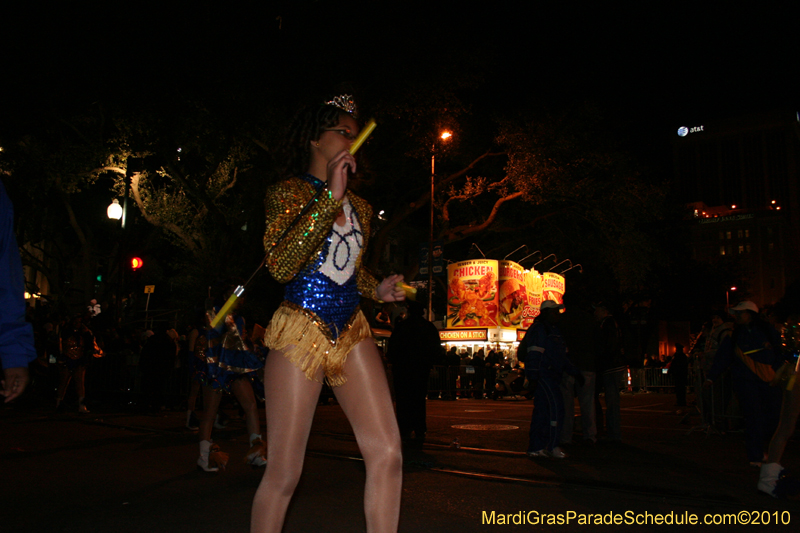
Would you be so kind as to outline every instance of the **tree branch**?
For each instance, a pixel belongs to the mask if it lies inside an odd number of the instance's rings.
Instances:
[[[454,201],[463,201],[468,200],[475,197],[476,195],[462,194],[460,195],[450,196],[443,205],[442,210],[442,217],[446,224],[450,220],[449,213],[449,205]]]
[[[438,186],[446,185],[464,175],[475,167],[479,162],[488,157],[503,156],[508,154],[505,152],[486,152],[472,161],[469,165],[439,181]],[[429,192],[428,194],[425,198],[429,197]]]
[[[68,194],[62,191],[63,189],[60,178],[57,181],[58,188],[60,192],[60,196],[67,212],[70,224],[70,225],[75,232],[83,248],[86,249],[88,243],[84,231],[80,226],[70,203]]]
[[[219,211],[211,198],[202,190],[192,184],[175,168],[167,161],[166,166],[170,176],[174,178],[189,194],[197,199],[208,210],[215,222],[220,227],[227,228],[228,224],[223,214]],[[221,164],[217,164],[214,170],[209,173],[205,173],[206,179],[219,171]]]
[[[221,196],[235,185],[237,181],[238,171],[238,167],[234,167],[233,178],[230,183],[223,187],[221,191],[218,193],[214,199],[216,202]]]
[[[498,199],[495,203],[488,217],[480,225],[463,225],[452,229],[445,234],[443,238],[446,242],[450,242],[462,239],[468,235],[482,231],[492,225],[496,219],[503,204],[506,202],[523,196],[523,192],[516,192],[512,194]]]
[[[430,195],[430,190],[426,188],[426,192],[420,195],[416,201],[409,203],[404,203],[400,209],[396,210],[392,216],[387,222],[375,235],[372,239],[370,257],[367,266],[369,269],[376,270],[380,255],[380,251],[383,249],[390,234],[396,227],[410,215],[424,206],[431,200]],[[439,181],[438,186],[445,185],[464,175],[472,169],[481,161],[485,158],[506,155],[506,152],[486,152],[475,159],[468,165],[458,172],[454,173]]]
[[[126,170],[120,167],[110,166],[105,166],[103,167],[98,167],[91,171],[84,174],[89,176],[97,174],[103,172],[114,172],[124,176],[126,174]]]
[[[251,141],[258,146],[267,152],[271,151],[267,145],[263,142],[253,137],[250,137]]]
[[[139,188],[139,182],[140,174],[135,172],[131,178],[131,188],[134,199],[141,212],[147,221],[154,226],[161,227],[173,233],[180,238],[192,253],[197,253],[198,249],[197,245],[191,237],[180,227],[172,223],[165,222],[149,214],[142,200]]]

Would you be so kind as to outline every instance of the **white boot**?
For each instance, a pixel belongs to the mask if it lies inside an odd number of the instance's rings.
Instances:
[[[199,468],[207,472],[214,472],[218,471],[218,467],[214,466],[209,466],[209,455],[212,442],[204,440],[199,443],[200,452],[200,456],[197,462],[198,468]]]
[[[759,481],[757,486],[758,490],[766,493],[774,497],[777,497],[774,492],[778,480],[783,468],[779,463],[764,463],[761,468]]]
[[[266,466],[266,446],[260,434],[250,434],[250,447],[244,461],[254,467],[259,467]]]

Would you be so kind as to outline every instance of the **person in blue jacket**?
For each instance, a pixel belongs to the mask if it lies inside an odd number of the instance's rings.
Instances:
[[[6,403],[12,401],[23,393],[29,381],[28,364],[36,358],[32,326],[25,321],[24,280],[19,252],[13,229],[13,207],[0,181],[0,364],[2,362],[3,378],[0,382],[1,388],[0,392],[5,398]]]
[[[756,304],[750,301],[743,301],[729,309],[735,320],[735,326],[732,334],[724,338],[720,345],[704,386],[709,388],[726,369],[730,368],[733,387],[739,401],[745,421],[745,436],[747,457],[752,466],[760,467],[764,458],[765,445],[777,427],[781,405],[781,393],[779,389],[771,385],[775,372],[783,363],[780,336],[773,326],[760,318]]]
[[[541,304],[540,312],[520,344],[519,354],[524,357],[526,379],[529,385],[529,390],[534,390],[534,404],[529,435],[530,439],[527,455],[531,457],[550,457],[562,459],[567,456],[558,445],[564,414],[563,397],[560,390],[560,385],[564,371],[574,377],[579,386],[583,386],[584,379],[582,373],[567,359],[567,347],[556,325],[560,316],[559,311],[565,307],[552,300],[546,300]]]

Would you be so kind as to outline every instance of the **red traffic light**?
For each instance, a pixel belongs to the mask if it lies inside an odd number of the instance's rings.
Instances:
[[[131,260],[131,266],[132,270],[136,271],[137,270],[143,266],[143,261],[141,258],[137,257],[133,257]]]

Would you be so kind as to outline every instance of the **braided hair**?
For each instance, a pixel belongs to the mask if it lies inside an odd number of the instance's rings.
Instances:
[[[281,174],[286,178],[300,175],[307,171],[310,163],[310,156],[309,143],[319,138],[325,129],[334,127],[338,124],[341,116],[351,116],[346,111],[332,105],[323,104],[307,107],[298,112],[292,121],[282,149],[283,158],[285,165],[281,170]]]

